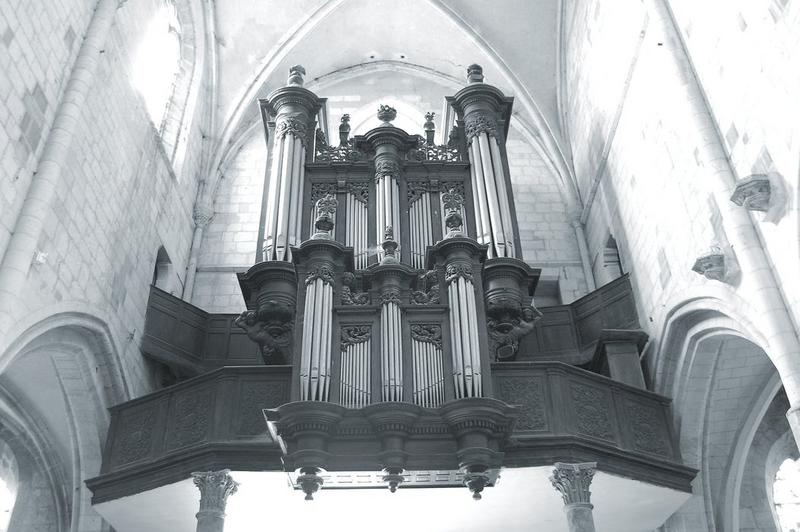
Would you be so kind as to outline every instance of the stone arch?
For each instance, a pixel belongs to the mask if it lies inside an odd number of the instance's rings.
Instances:
[[[0,397],[7,398],[8,411],[21,412],[36,420],[39,435],[36,439],[51,442],[46,453],[56,470],[62,470],[66,496],[63,505],[70,524],[62,530],[98,531],[105,530],[107,526],[91,507],[91,494],[83,481],[100,473],[102,450],[109,423],[107,408],[128,398],[128,390],[113,341],[105,322],[94,316],[75,312],[54,314],[26,328],[3,354],[0,376]]]
[[[41,419],[37,419],[4,390],[0,390],[0,441],[12,453],[17,465],[17,473],[16,500],[8,524],[8,532],[19,532],[33,529],[60,532],[70,530],[71,513],[68,499],[69,495],[66,470],[60,462],[53,459],[56,455],[52,443],[47,436]]]
[[[673,398],[673,412],[683,460],[700,471],[693,485],[693,497],[668,523],[667,530],[679,530],[688,523],[692,523],[690,530],[739,531],[738,510],[742,475],[750,443],[764,413],[780,385],[780,378],[749,323],[721,300],[707,297],[685,301],[668,313],[656,358],[655,386],[658,391]]]

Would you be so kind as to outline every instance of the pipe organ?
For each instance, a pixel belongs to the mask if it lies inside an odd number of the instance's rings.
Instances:
[[[379,127],[351,138],[348,115],[343,115],[336,146],[317,128],[316,119],[325,101],[303,87],[303,67],[292,67],[288,84],[260,102],[268,133],[274,132],[263,237],[263,260],[244,275],[255,294],[237,323],[260,345],[265,363],[290,363],[295,370],[291,396],[299,401],[332,404],[351,409],[367,409],[379,404],[412,404],[422,408],[446,408],[452,401],[491,398],[491,362],[513,359],[521,336],[529,333],[539,314],[533,306],[533,292],[539,272],[521,261],[505,146],[513,100],[484,82],[480,66],[468,68],[468,85],[446,101],[456,117],[445,145],[435,145],[434,113],[427,113],[422,135],[408,133],[392,125],[397,111],[382,104],[378,110]],[[395,483],[404,467],[393,464],[386,475]],[[478,465],[469,478],[481,484],[486,467]],[[320,464],[303,473],[313,480]]]

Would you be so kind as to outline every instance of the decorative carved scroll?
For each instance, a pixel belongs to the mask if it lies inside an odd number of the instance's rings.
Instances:
[[[315,162],[356,162],[364,159],[364,154],[354,148],[353,139],[349,139],[347,142],[336,147],[328,145],[327,142],[320,144],[318,135],[318,141],[315,150]],[[324,133],[321,138],[324,139]],[[319,129],[318,133],[322,133]]]
[[[446,273],[445,280],[448,285],[460,277],[462,277],[471,283],[473,280],[473,272],[472,267],[468,264],[448,264],[446,268]]]
[[[370,303],[369,292],[355,292],[355,275],[350,272],[345,272],[343,275],[343,285],[341,295],[341,301],[342,305],[365,305]]]
[[[411,296],[411,304],[425,305],[440,304],[440,287],[436,270],[432,270],[418,276],[417,285],[418,290],[412,291]]]
[[[345,351],[350,345],[354,345],[368,341],[371,337],[371,326],[367,325],[354,325],[350,326],[342,326],[340,334],[341,351]]]
[[[411,161],[432,161],[453,162],[461,160],[461,155],[457,143],[450,143],[443,145],[428,144],[425,138],[418,136],[417,145],[412,149],[408,151],[406,158]]]
[[[440,325],[436,324],[413,324],[411,327],[411,336],[413,340],[432,344],[439,349],[442,349],[442,330]]]

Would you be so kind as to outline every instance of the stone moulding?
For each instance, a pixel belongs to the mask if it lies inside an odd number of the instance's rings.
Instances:
[[[730,199],[732,202],[751,211],[766,212],[770,209],[771,191],[771,185],[768,176],[763,174],[753,174],[743,179],[738,182]]]

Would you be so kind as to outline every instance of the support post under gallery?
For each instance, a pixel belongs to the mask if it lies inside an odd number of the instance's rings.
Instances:
[[[192,473],[193,479],[201,494],[198,513],[196,514],[197,522],[196,532],[224,532],[225,509],[227,498],[237,491],[238,483],[234,481],[230,475],[230,471],[226,470]]]
[[[593,506],[590,501],[591,493],[589,489],[593,476],[596,470],[596,462],[572,464],[559,462],[555,464],[550,480],[553,486],[562,496],[565,505],[564,509],[567,519],[569,532],[595,532],[592,510]]]

